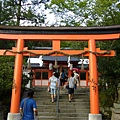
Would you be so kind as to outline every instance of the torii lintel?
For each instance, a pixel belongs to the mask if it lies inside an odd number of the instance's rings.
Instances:
[[[44,55],[48,56],[46,55],[52,56],[56,56],[56,54],[59,56],[81,56],[81,55],[85,56],[89,56],[90,53],[95,54],[97,55],[95,56],[115,56],[116,54],[114,50],[107,50],[109,51],[104,50],[100,50],[100,48],[96,48],[96,52],[89,51],[88,48],[84,48],[84,50],[61,50],[57,51],[51,50],[28,50],[28,48],[26,47],[24,47],[23,51],[17,51],[17,48],[16,47],[12,47],[12,50],[0,50],[0,55],[13,56],[15,56],[17,54],[23,54],[23,56],[33,56]]]

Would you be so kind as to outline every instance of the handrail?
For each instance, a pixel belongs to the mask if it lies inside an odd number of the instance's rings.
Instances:
[[[60,91],[60,87],[58,87],[57,90],[57,97],[56,108],[56,112],[59,113],[60,112],[59,105],[59,101]]]

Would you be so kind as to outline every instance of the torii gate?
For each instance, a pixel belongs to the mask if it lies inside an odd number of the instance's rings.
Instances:
[[[99,112],[99,100],[98,85],[97,66],[97,62],[96,57],[99,56],[115,56],[115,52],[113,50],[109,51],[109,53],[105,50],[100,50],[100,48],[96,48],[96,41],[112,40],[116,40],[119,39],[120,33],[120,26],[102,27],[46,27],[42,28],[30,27],[8,27],[0,26],[0,40],[16,40],[17,42],[17,46],[12,48],[12,49],[7,51],[5,50],[0,50],[0,55],[15,56],[15,64],[14,71],[13,86],[11,100],[11,104],[10,113],[8,113],[8,120],[18,120],[19,118],[19,114],[20,96],[21,88],[23,57],[25,56],[29,56],[31,52],[32,53],[39,54],[43,55],[52,53],[52,55],[56,55],[57,54],[53,54],[57,51],[59,53],[58,56],[60,55],[67,54],[72,55],[74,54],[79,55],[83,54],[84,56],[88,56],[89,60],[90,81],[90,109],[89,120],[102,120],[101,114]],[[46,41],[51,40],[52,42],[52,50],[29,50],[25,47],[24,46],[24,41],[28,41],[29,40],[36,41],[40,41],[42,40]],[[87,41],[88,43],[88,48],[84,48],[84,50],[61,50],[60,47],[60,42],[63,41]]]

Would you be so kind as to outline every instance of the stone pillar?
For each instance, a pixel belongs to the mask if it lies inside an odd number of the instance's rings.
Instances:
[[[118,96],[117,103],[115,103],[113,104],[113,108],[111,108],[112,112],[112,115],[111,120],[120,120],[120,82],[118,85]]]
[[[114,103],[113,108],[111,108],[112,112],[112,115],[111,120],[120,120],[120,104],[118,103]]]
[[[120,82],[118,85],[118,96],[117,103],[119,103],[120,105]]]
[[[100,114],[89,114],[89,120],[102,120],[102,115]]]
[[[20,117],[21,119],[20,113],[8,113],[8,115],[7,120],[20,120]]]

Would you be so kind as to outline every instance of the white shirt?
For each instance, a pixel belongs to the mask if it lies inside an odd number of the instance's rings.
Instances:
[[[78,84],[78,80],[79,74],[78,73],[74,73],[74,77]]]
[[[74,88],[74,84],[75,78],[73,77],[71,77],[68,79],[69,83],[69,88]]]
[[[56,89],[56,84],[58,81],[58,80],[53,74],[53,76],[49,78],[50,86],[50,88]]]

